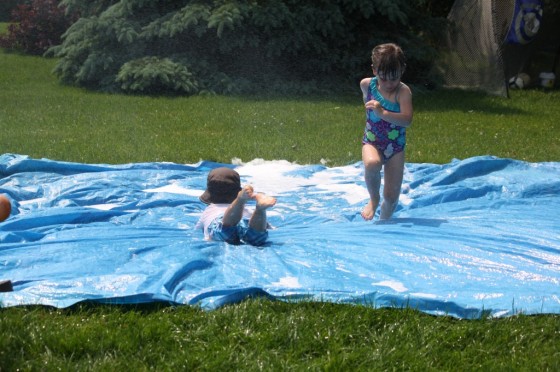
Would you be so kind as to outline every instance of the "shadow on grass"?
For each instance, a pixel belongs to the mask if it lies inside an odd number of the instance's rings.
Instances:
[[[503,114],[508,115],[517,114],[522,115],[529,114],[524,110],[509,106],[510,99],[505,97],[493,96],[479,92],[456,90],[458,89],[448,90],[443,89],[432,91],[419,93],[414,95],[414,100],[415,110],[439,112],[451,111],[478,112],[483,112],[487,114]]]
[[[489,95],[483,92],[467,91],[456,89],[442,89],[432,90],[420,89],[416,90],[415,87],[411,87],[414,99],[414,111],[435,112],[457,111],[468,112],[483,112],[487,114],[520,115],[529,115],[530,113],[526,111],[515,107],[511,107],[511,99],[504,97]],[[335,91],[322,95],[318,94],[314,94],[304,95],[300,94],[286,95],[276,94],[258,95],[237,95],[231,96],[237,99],[242,100],[258,102],[277,101],[281,102],[288,101],[299,101],[313,103],[321,103],[330,102],[335,105],[354,105],[357,107],[361,106],[361,94],[358,88],[352,93],[345,89],[343,93]]]

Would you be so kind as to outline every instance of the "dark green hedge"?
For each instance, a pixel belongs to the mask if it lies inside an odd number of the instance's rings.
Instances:
[[[51,49],[50,54],[61,58],[54,72],[65,82],[100,90],[146,94],[255,93],[274,91],[310,92],[323,89],[338,89],[347,83],[353,85],[362,77],[370,74],[370,51],[377,43],[396,42],[402,46],[409,59],[405,81],[424,85],[435,79],[430,73],[442,32],[446,24],[445,17],[453,1],[401,0],[296,0],[208,1],[120,0],[62,0],[69,10],[83,15],[66,33],[62,44]]]

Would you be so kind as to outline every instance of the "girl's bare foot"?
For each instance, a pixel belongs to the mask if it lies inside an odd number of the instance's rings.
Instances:
[[[361,213],[361,217],[362,216],[364,220],[372,220],[374,216],[375,212],[375,211],[373,208],[373,204],[371,200],[370,200],[366,206],[363,209]]]
[[[276,203],[276,198],[263,194],[257,193],[258,194],[254,194],[254,200],[255,198],[257,204],[257,208],[262,209],[266,209],[271,207],[275,205]]]

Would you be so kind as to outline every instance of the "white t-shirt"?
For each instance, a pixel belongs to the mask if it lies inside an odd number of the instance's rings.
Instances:
[[[209,233],[208,228],[213,221],[217,218],[223,216],[226,210],[230,204],[209,204],[203,212],[195,227],[197,229],[204,229],[204,238],[207,240],[211,240],[211,237]],[[251,216],[251,212],[245,208],[243,212],[243,218],[248,220]]]

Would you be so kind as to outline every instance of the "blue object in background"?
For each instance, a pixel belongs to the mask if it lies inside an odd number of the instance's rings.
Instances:
[[[543,4],[541,0],[515,0],[513,18],[508,33],[506,37],[506,41],[511,44],[526,44],[532,41],[536,37],[541,25],[543,13]]]

